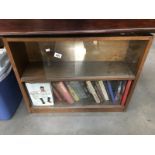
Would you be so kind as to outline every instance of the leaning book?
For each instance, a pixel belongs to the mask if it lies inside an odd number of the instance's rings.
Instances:
[[[50,83],[27,83],[25,84],[30,97],[32,102],[33,106],[53,106],[54,104],[53,96],[52,91],[52,87]]]

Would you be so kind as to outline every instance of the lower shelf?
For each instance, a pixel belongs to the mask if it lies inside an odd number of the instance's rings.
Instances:
[[[60,106],[40,107],[31,107],[31,112],[37,113],[41,113],[56,112],[120,112],[124,111],[124,107],[120,105],[105,105],[97,104],[99,105],[95,104],[97,105],[90,105],[80,106],[80,105],[66,106],[58,105]]]

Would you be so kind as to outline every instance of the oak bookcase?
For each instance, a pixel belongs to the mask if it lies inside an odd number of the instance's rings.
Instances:
[[[137,34],[139,33],[121,33],[116,35],[103,35],[105,34],[87,35],[83,34],[79,35],[65,35],[54,36],[50,35],[38,36],[26,36],[22,37],[10,36],[3,37],[3,41],[7,50],[9,58],[11,62],[17,79],[24,98],[25,103],[27,108],[29,112],[88,112],[86,111],[95,112],[101,112],[105,111],[110,112],[121,112],[125,110],[130,100],[139,77],[146,58],[150,47],[152,42],[153,36],[149,34],[143,33]],[[65,81],[70,81],[72,80],[133,80],[133,82],[125,106],[109,104],[108,105],[91,103],[86,105],[82,102],[75,105],[63,105],[48,107],[33,107],[25,87],[25,82],[42,82]],[[80,62],[80,68],[77,62],[73,61],[53,62],[51,67],[45,67],[43,58],[42,58],[40,46],[52,46],[57,43],[66,43],[75,44],[80,42],[84,43],[86,47],[90,54],[85,59],[82,64]],[[93,48],[92,44],[99,44],[98,51],[98,55],[95,56],[91,53],[94,47]],[[78,67],[77,71],[75,68],[76,64]],[[66,49],[69,49],[66,44]],[[71,54],[66,50],[68,53]]]

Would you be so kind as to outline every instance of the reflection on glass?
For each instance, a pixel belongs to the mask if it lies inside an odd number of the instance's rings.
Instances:
[[[73,40],[59,41],[61,40],[58,41],[46,42],[41,42],[40,41],[39,46],[41,53],[44,66],[44,70],[48,77],[51,72],[52,72],[56,75],[51,75],[54,76],[59,75],[59,77],[64,76],[64,74],[68,76],[72,75],[76,76],[86,74],[91,76],[92,74],[92,69],[94,73],[95,72],[101,69],[105,66],[102,66],[103,62],[115,61],[124,61],[128,47],[129,42],[127,41],[107,41],[91,40],[89,41]]]
[[[85,58],[86,52],[86,48],[84,47],[84,43],[82,42],[77,42],[79,43],[75,44],[74,48],[74,52],[75,56],[74,60],[79,61],[83,61]]]
[[[66,41],[64,42],[56,42],[55,45],[55,49],[54,47],[55,52],[61,53],[62,55],[62,60],[65,61],[83,61],[85,58],[86,52],[86,48],[84,46],[84,42],[82,41]]]
[[[129,42],[127,41],[101,41],[94,40],[90,41],[63,41],[47,42],[39,43],[40,49],[42,54],[43,60],[48,62],[49,65],[52,62],[63,62],[68,62],[73,61],[71,62],[82,61],[107,61],[122,61],[125,59],[127,50],[128,50],[128,46]]]
[[[145,46],[146,48],[147,41],[135,40],[130,41],[128,40],[103,40],[95,38],[95,39],[91,38],[89,39],[83,38],[84,40],[76,38],[70,39],[52,39],[47,41],[33,42],[27,42],[25,43],[28,56],[30,62],[36,62],[36,70],[44,74],[48,77],[53,77],[57,78],[58,77],[63,79],[64,77],[69,78],[73,78],[86,76],[90,76],[109,75],[113,72],[112,76],[113,75],[118,72],[124,75],[129,71],[130,72],[130,68],[135,72],[134,68],[136,68],[138,62],[142,52],[144,52]],[[129,65],[129,69],[127,69]],[[112,70],[109,69],[112,68]]]

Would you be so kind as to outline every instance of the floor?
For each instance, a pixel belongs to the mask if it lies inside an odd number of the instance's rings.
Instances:
[[[155,85],[155,40],[148,57],[143,71],[132,98],[128,108],[127,112],[121,113],[78,113],[65,113],[43,114],[30,114],[26,111],[25,107],[22,103],[18,109],[16,114],[11,120],[7,121],[0,121],[0,134],[43,134],[107,134],[139,134],[155,134]]]

